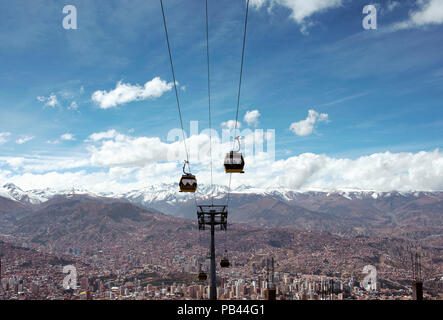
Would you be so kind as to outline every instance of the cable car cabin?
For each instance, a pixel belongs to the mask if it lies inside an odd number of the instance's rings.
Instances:
[[[243,168],[244,170],[245,162],[241,152],[230,151],[227,155],[226,155],[224,163],[225,171],[227,173],[244,173]]]
[[[179,184],[180,188],[180,192],[189,192],[193,193],[196,192],[197,188],[197,181],[195,176],[191,174],[185,174],[187,175],[183,175],[181,179]]]
[[[200,272],[198,276],[199,281],[200,281],[202,282],[207,280],[207,274],[204,272]]]
[[[221,268],[228,268],[230,267],[230,263],[228,259],[229,258],[222,258],[220,264]]]

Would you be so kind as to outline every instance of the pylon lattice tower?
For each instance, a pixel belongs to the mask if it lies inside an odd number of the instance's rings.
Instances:
[[[211,241],[210,246],[210,300],[217,300],[216,279],[216,274],[215,251],[215,227],[220,225],[220,230],[227,230],[227,218],[228,214],[226,205],[198,205],[197,207],[198,211],[197,212],[198,224],[199,230],[205,230],[206,226],[210,226]]]
[[[421,255],[418,249],[417,249],[415,253],[411,251],[411,261],[413,277],[412,290],[413,300],[423,300],[423,281],[421,265]]]

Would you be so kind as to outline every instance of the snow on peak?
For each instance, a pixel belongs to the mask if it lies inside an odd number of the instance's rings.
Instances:
[[[68,188],[64,190],[44,189],[36,189],[24,191],[19,187],[11,183],[6,183],[0,189],[0,196],[15,201],[27,204],[36,204],[45,202],[58,195],[83,195],[109,197],[128,200],[132,202],[147,205],[157,202],[165,202],[170,203],[185,202],[192,199],[194,195],[189,193],[180,193],[178,183],[150,185],[140,189],[118,192],[91,192],[85,189],[79,188]],[[334,190],[308,189],[310,190],[296,190],[282,187],[258,188],[246,185],[241,185],[230,189],[232,194],[253,194],[272,197],[286,201],[291,201],[296,199],[300,196],[311,196],[322,195],[328,197],[339,196],[350,200],[371,198],[375,200],[395,196],[399,196],[404,197],[409,195],[417,197],[427,193],[414,191],[412,192],[379,192],[372,190],[340,189]],[[216,200],[222,198],[229,192],[229,187],[225,185],[216,185],[200,184],[195,196],[199,199],[208,199],[213,196]]]

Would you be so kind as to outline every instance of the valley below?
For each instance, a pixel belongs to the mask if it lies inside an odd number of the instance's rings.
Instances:
[[[443,271],[443,193],[435,192],[402,193],[348,192],[232,192],[228,218],[228,231],[216,231],[217,257],[218,261],[228,251],[232,268],[218,270],[222,279],[243,278],[247,275],[265,273],[264,259],[273,256],[276,274],[325,276],[339,279],[350,278],[363,280],[363,266],[374,265],[377,269],[379,281],[385,289],[407,290],[413,278],[410,256],[412,251],[420,253],[425,289],[435,293],[435,286]],[[201,264],[205,265],[209,244],[209,232],[198,231],[194,199],[180,195],[156,193],[156,197],[151,197],[152,193],[144,192],[115,195],[100,195],[79,191],[62,192],[24,191],[10,184],[4,186],[0,198],[0,251],[3,275],[11,275],[18,270],[24,276],[29,278],[37,272],[42,272],[60,284],[63,278],[62,265],[74,264],[85,278],[123,284],[137,280],[143,285],[181,282],[191,285],[196,282],[196,275]],[[224,203],[226,194],[220,190],[215,195],[215,203]],[[197,196],[199,204],[208,201],[210,193]],[[48,292],[61,288],[46,287]]]

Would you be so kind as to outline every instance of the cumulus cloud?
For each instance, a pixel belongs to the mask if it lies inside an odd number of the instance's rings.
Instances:
[[[60,139],[67,141],[72,141],[76,140],[74,135],[70,133],[66,133],[62,135],[61,134]]]
[[[179,141],[167,143],[162,141],[157,137],[135,137],[115,132],[116,131],[109,131],[94,134],[90,136],[89,141],[98,142],[98,145],[92,145],[88,148],[91,153],[91,163],[96,166],[136,166],[141,167],[154,163],[170,161],[183,161],[186,157],[183,141]],[[205,135],[193,136],[187,139],[188,152],[192,152],[194,148],[197,149],[204,149],[209,142],[209,137]],[[198,159],[198,155],[191,158],[194,160]],[[200,152],[203,157],[205,152]]]
[[[34,139],[36,137],[30,136],[23,136],[17,140],[16,141],[17,144],[24,144]]]
[[[185,158],[183,142],[176,139],[181,137],[181,129],[171,135],[166,143],[157,137],[134,136],[111,130],[91,134],[86,141],[88,147],[84,155],[72,157],[47,157],[36,156],[10,157],[0,157],[0,181],[14,183],[25,189],[40,188],[68,189],[73,187],[86,189],[96,192],[114,191],[119,192],[148,187],[155,184],[176,182],[181,173],[182,162]],[[285,188],[295,190],[319,190],[330,191],[340,189],[369,190],[384,191],[443,190],[443,153],[439,150],[410,153],[378,153],[353,159],[347,158],[333,157],[323,154],[306,153],[277,160],[270,154],[254,147],[253,152],[246,148],[244,152],[246,167],[241,179],[233,179],[232,186],[234,188],[242,184],[258,188]],[[211,180],[209,169],[209,135],[203,132],[185,139],[190,152],[193,173],[197,175],[201,184],[209,184]],[[214,173],[213,177],[217,184],[225,185],[229,184],[229,176],[223,172],[223,156],[231,147],[230,139],[221,139],[214,133],[213,140]],[[253,131],[247,128],[241,131],[244,144],[267,144],[267,150],[275,137],[273,133],[260,130]],[[327,115],[321,115],[312,110],[311,117],[327,121]]]
[[[55,108],[56,106],[60,106],[60,104],[55,94],[51,93],[49,97],[42,96],[38,96],[37,99],[38,101],[43,102],[44,102],[44,107],[48,107]]]
[[[143,167],[149,164],[167,162],[174,162],[182,163],[186,156],[181,130],[175,129],[169,133],[166,143],[157,137],[139,137],[120,133],[114,130],[112,130],[91,134],[86,141],[90,143],[88,149],[91,155],[91,163],[96,166],[104,167],[113,166],[125,167],[130,166]],[[230,130],[223,130],[221,137],[216,130],[212,130],[212,145],[210,144],[209,130],[204,130],[199,134],[195,134],[186,138],[186,144],[191,163],[194,165],[209,166],[210,158],[210,147],[212,146],[212,153],[214,159],[223,159],[227,152],[232,149],[233,132]],[[239,130],[235,133],[242,137],[242,145],[245,156],[257,152],[264,151],[264,144],[268,141],[274,140],[274,135],[273,130],[265,132],[262,130],[253,131],[250,129]],[[268,148],[270,154],[274,149]]]
[[[98,166],[143,166],[149,163],[153,163],[168,160],[167,156],[168,152],[168,144],[161,142],[160,138],[134,137],[125,135],[110,131],[107,132],[97,133],[90,136],[90,140],[96,142],[102,142],[97,146],[93,145],[88,148],[91,153],[91,161],[93,165]],[[179,147],[178,143],[176,146]]]
[[[9,132],[0,132],[0,144],[2,144],[6,142],[7,142],[7,137],[8,137],[12,134]]]
[[[306,119],[301,121],[292,123],[290,126],[290,130],[294,132],[296,135],[301,136],[307,136],[313,133],[315,128],[316,124],[320,122],[328,122],[328,114],[321,113],[321,114],[314,110],[309,110],[308,115]]]
[[[92,95],[92,99],[100,108],[105,109],[113,108],[133,101],[138,101],[142,100],[159,98],[164,93],[172,89],[173,83],[168,83],[157,76],[150,81],[146,82],[143,86],[137,85],[133,85],[119,81],[116,86],[116,88],[108,92],[104,90],[95,91]]]
[[[439,0],[417,0],[417,4],[418,8],[414,10],[409,13],[409,19],[405,21],[394,24],[392,27],[393,30],[397,30],[415,28],[421,27],[434,24],[443,24],[443,1]]]
[[[41,157],[37,156],[17,157],[0,157],[0,180],[5,183],[10,181],[25,189],[36,188],[47,188],[66,189],[77,187],[99,192],[114,190],[120,192],[155,184],[176,182],[181,173],[182,162],[185,158],[183,142],[172,138],[165,142],[157,137],[138,137],[120,133],[116,129],[91,134],[87,140],[87,154],[75,157]],[[277,160],[269,153],[254,148],[254,152],[245,151],[246,172],[241,179],[233,179],[232,183],[233,189],[240,184],[248,185],[257,188],[286,188],[296,190],[323,190],[352,189],[386,191],[443,190],[443,153],[438,150],[413,153],[378,153],[353,159],[333,157],[327,155],[308,153]],[[210,184],[209,160],[209,136],[204,132],[187,138],[186,142],[190,152],[193,173],[197,175],[200,183]],[[231,147],[230,140],[221,139],[213,134],[214,180],[218,184],[225,185],[229,184],[229,176],[223,172],[223,156]],[[242,132],[245,144],[272,142],[274,137],[273,132],[254,131],[245,128]],[[177,130],[171,137],[180,137],[181,130]],[[316,118],[327,118],[315,113]]]
[[[246,171],[241,180],[233,179],[233,187],[243,184],[258,188],[285,188],[295,190],[317,190],[330,191],[343,189],[389,191],[412,191],[419,190],[428,191],[443,190],[443,153],[438,150],[428,152],[424,151],[415,153],[377,153],[355,159],[331,157],[326,155],[307,153],[275,161],[263,152],[253,157],[246,157]],[[92,191],[103,192],[114,190],[120,192],[150,186],[154,184],[177,182],[181,165],[178,161],[148,163],[141,167],[135,167],[130,165],[114,166],[110,160],[108,167],[98,171],[86,168],[96,165],[85,159],[58,159],[0,158],[0,176],[3,182],[10,181],[25,189],[38,188],[46,188],[67,189],[71,187],[81,187]],[[193,168],[201,183],[209,183],[210,175],[207,163],[194,163]],[[227,185],[229,177],[223,172],[222,157],[219,166],[215,165],[214,179],[219,184]],[[17,173],[16,168],[25,169],[25,173]],[[10,166],[8,170],[1,169],[6,164]],[[123,152],[128,150],[123,146]]]
[[[343,0],[308,0],[310,1],[302,0],[252,0],[251,3],[252,7],[254,7],[258,9],[264,7],[268,7],[268,11],[272,11],[272,8],[277,5],[284,7],[290,10],[291,12],[290,16],[300,27],[301,32],[306,34],[308,28],[316,23],[308,19],[315,14],[327,11],[327,10],[339,7],[342,5]]]
[[[316,188],[333,190],[343,188],[349,188],[384,191],[401,190],[443,190],[443,154],[438,150],[431,152],[405,153],[378,153],[352,160],[348,159],[332,158],[325,155],[305,154],[275,162],[273,168],[278,172],[290,172],[293,174],[278,174],[278,183],[294,189],[311,188]]]
[[[247,111],[244,117],[244,121],[250,126],[254,126],[254,127],[258,126],[259,120],[258,120],[261,114],[260,113],[258,110],[253,110],[251,111]]]
[[[271,154],[263,152],[244,152],[247,167],[246,174],[242,176],[241,183],[257,187],[282,187],[294,189],[318,189],[333,190],[339,188],[350,188],[385,191],[394,190],[443,190],[443,153],[437,150],[431,152],[407,153],[379,153],[354,159],[330,157],[326,155],[307,153],[276,161]],[[99,144],[91,147],[91,164],[95,166],[110,167],[141,167],[135,171],[136,176],[146,177],[148,173],[156,178],[155,181],[174,181],[175,171],[179,172],[181,163],[184,158],[183,142],[179,141],[167,143],[157,138],[133,137],[118,133],[111,140],[105,140],[99,139]],[[189,137],[186,141],[191,153],[191,162],[193,166],[193,172],[199,176],[199,180],[203,183],[210,181],[208,170],[210,156],[207,151],[209,144],[209,137],[204,133]],[[231,147],[230,143],[223,142],[216,135],[213,139],[213,148],[214,164],[219,159],[219,166],[215,165],[214,180],[222,184],[229,183],[223,171],[222,160],[225,152]],[[260,143],[274,137],[270,133],[260,135],[256,130],[243,138],[246,143],[251,143],[250,138]],[[159,169],[159,174],[152,172],[153,168]],[[197,157],[192,150],[199,150]],[[233,181],[234,185],[239,181]]]
[[[119,134],[116,130],[112,129],[104,132],[94,133],[90,135],[86,141],[98,142],[98,141],[106,139],[111,139],[117,137]]]

